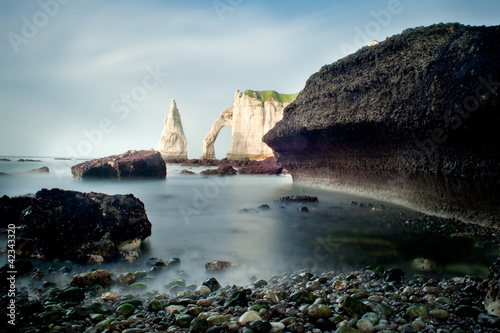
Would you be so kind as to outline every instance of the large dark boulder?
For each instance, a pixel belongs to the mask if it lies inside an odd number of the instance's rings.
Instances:
[[[16,249],[17,255],[22,256],[87,260],[92,256],[100,256],[104,261],[116,258],[120,255],[120,244],[133,240],[138,243],[151,235],[151,224],[147,217],[144,204],[131,194],[125,195],[108,195],[101,193],[86,193],[56,189],[42,189],[33,197],[2,197],[0,201],[0,220],[4,221],[0,227],[5,227],[10,223],[16,225]]]
[[[289,171],[295,182],[324,186],[336,190],[364,195],[407,205],[421,211],[499,227],[500,187],[500,111],[500,26],[488,27],[473,27],[456,24],[440,24],[434,26],[409,29],[374,46],[364,47],[355,53],[321,69],[310,77],[297,99],[284,110],[284,118],[262,138],[273,150],[285,169]]]
[[[165,162],[160,153],[156,151],[140,150],[142,151],[129,151],[120,155],[114,155],[98,159],[87,161],[76,165],[71,168],[73,176],[80,179],[89,178],[116,178],[120,179],[125,178],[165,178],[167,171]]]

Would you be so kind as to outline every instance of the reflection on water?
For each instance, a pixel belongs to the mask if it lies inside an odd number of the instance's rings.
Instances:
[[[247,281],[250,274],[262,277],[303,269],[322,271],[357,269],[370,265],[397,266],[411,272],[411,262],[416,258],[426,258],[435,263],[437,275],[468,274],[485,275],[490,264],[498,254],[497,249],[463,238],[448,239],[432,233],[418,232],[404,227],[405,221],[413,216],[413,212],[370,199],[294,185],[289,177],[239,175],[231,177],[208,177],[180,174],[181,166],[169,165],[167,180],[135,181],[102,180],[98,181],[78,181],[71,178],[70,167],[76,161],[58,161],[46,158],[43,163],[29,162],[0,162],[0,171],[9,173],[0,177],[0,195],[19,195],[36,192],[42,188],[57,187],[70,190],[102,192],[110,194],[132,193],[145,203],[148,216],[153,225],[153,234],[143,245],[141,258],[136,267],[146,268],[145,261],[151,257],[169,258],[176,257],[182,259],[182,269],[197,282],[208,277],[203,264],[215,260],[228,260],[241,268],[233,271],[241,276],[230,276],[232,282],[239,278]],[[305,204],[310,212],[298,212],[301,204],[274,202],[279,198],[288,195],[317,195],[320,202]],[[30,174],[26,171],[46,164],[51,170],[51,174]],[[361,208],[352,201],[369,203],[376,207]],[[129,265],[122,263],[114,266],[127,270]],[[203,168],[190,168],[198,174]],[[258,208],[266,203],[270,209]]]

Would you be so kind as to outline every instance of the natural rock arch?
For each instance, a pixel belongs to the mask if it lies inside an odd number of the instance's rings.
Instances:
[[[283,109],[293,101],[297,94],[286,95],[278,93],[274,91],[255,91],[249,90],[242,92],[237,90],[234,97],[234,102],[233,106],[224,109],[212,126],[211,130],[205,137],[203,145],[203,159],[215,159],[215,149],[214,144],[221,129],[226,126],[231,126],[231,142],[229,150],[227,154],[227,159],[250,159],[259,160],[273,155],[272,150],[262,141],[262,137],[283,117]]]
[[[214,145],[218,135],[223,127],[232,126],[233,122],[233,106],[228,107],[222,111],[218,118],[214,123],[210,131],[204,139],[203,146],[203,154],[202,158],[209,159],[215,159],[215,147]]]

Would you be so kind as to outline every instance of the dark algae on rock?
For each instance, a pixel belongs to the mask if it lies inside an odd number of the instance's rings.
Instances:
[[[295,182],[318,185],[337,190],[369,196],[406,205],[420,211],[498,227],[500,200],[500,133],[498,129],[500,122],[500,27],[474,27],[457,24],[439,24],[434,26],[409,29],[374,46],[366,47],[330,65],[325,66],[311,76],[295,101],[284,110],[284,117],[263,139],[274,151],[283,167],[290,172]]]

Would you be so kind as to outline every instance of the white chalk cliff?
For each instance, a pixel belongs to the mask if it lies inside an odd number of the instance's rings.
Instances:
[[[175,100],[172,100],[168,116],[164,119],[164,127],[157,149],[165,160],[183,160],[187,159],[187,141],[184,133],[180,115]]]
[[[226,158],[235,160],[248,158],[254,160],[259,160],[273,155],[272,150],[262,141],[262,137],[283,117],[283,109],[293,101],[297,94],[286,95],[277,93],[273,91],[254,91],[248,90],[244,92],[237,90],[234,97],[234,105],[223,110],[204,139],[202,158],[209,159],[215,159],[215,151],[214,144],[222,127],[227,126],[232,126],[230,147]]]

